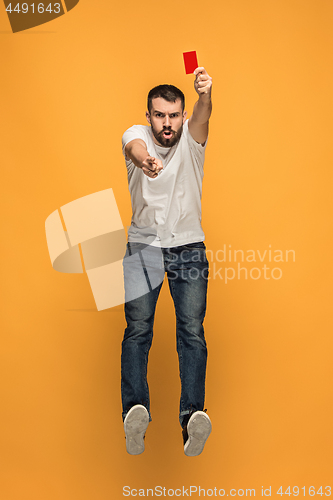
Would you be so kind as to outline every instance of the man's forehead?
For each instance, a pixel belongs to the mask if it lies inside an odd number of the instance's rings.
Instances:
[[[180,99],[179,98],[174,102],[170,102],[160,97],[157,97],[152,99],[152,107],[151,111],[154,112],[154,111],[169,112],[169,113],[176,112],[182,112],[182,104]]]

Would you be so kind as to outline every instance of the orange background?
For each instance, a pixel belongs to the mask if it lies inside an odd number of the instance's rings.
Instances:
[[[279,486],[333,486],[332,319],[332,88],[333,8],[331,0],[242,0],[163,2],[81,1],[75,9],[55,21],[25,32],[12,35],[4,7],[0,8],[1,80],[1,140],[0,157],[2,174],[1,317],[1,498],[5,500],[103,500],[122,497],[122,487],[153,488],[158,485],[173,489],[195,485],[205,488],[256,488],[256,496],[271,485],[274,499]],[[201,457],[184,457],[178,415],[179,384],[175,338],[175,319],[168,286],[164,283],[157,309],[154,340],[149,363],[149,376],[153,421],[147,430],[145,454],[137,457],[127,455],[121,417],[120,384],[120,348],[125,322],[122,306],[97,313],[86,275],[57,274],[50,265],[43,222],[52,211],[82,196],[113,187],[124,226],[130,225],[131,209],[120,139],[125,129],[135,123],[144,123],[147,90],[160,83],[174,83],[185,92],[189,114],[196,99],[192,75],[185,75],[181,52],[197,49],[199,64],[205,66],[213,79],[213,110],[205,167],[202,207],[207,248],[214,254],[225,245],[235,250],[295,250],[295,262],[264,263],[283,270],[282,279],[210,279],[205,329],[209,350],[206,403],[214,428]],[[249,269],[264,266],[259,261],[243,263]],[[236,263],[217,263],[217,267],[236,267]]]

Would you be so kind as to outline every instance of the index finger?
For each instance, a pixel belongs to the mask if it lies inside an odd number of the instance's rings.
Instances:
[[[161,161],[162,160],[159,160],[155,159],[154,164],[155,164],[157,169],[159,170],[163,169],[163,165]]]

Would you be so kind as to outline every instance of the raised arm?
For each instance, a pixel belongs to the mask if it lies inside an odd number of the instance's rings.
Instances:
[[[209,76],[204,67],[198,67],[194,72],[195,76],[196,76],[194,84],[195,89],[199,96],[198,100],[194,106],[193,113],[189,120],[189,132],[195,141],[203,145],[208,137],[208,126],[212,108],[211,94],[212,86],[212,78]]]
[[[142,169],[145,175],[151,178],[157,177],[159,171],[163,169],[163,165],[160,159],[157,159],[149,155],[146,144],[142,139],[134,139],[128,143],[125,147],[125,153],[127,157],[131,159],[135,166]]]

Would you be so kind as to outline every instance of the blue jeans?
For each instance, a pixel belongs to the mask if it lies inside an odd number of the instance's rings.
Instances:
[[[147,409],[151,421],[149,391],[147,380],[147,370],[148,356],[152,341],[155,310],[157,301],[166,271],[172,298],[174,302],[176,317],[176,332],[181,388],[179,419],[181,426],[192,410],[203,410],[204,406],[207,351],[203,325],[206,309],[206,302],[209,266],[206,256],[206,248],[203,242],[194,243],[171,248],[158,248],[138,243],[129,243],[123,263],[125,284],[125,315],[127,323],[122,344],[121,369],[121,384],[123,411],[123,420],[131,407],[137,404],[143,404]]]

